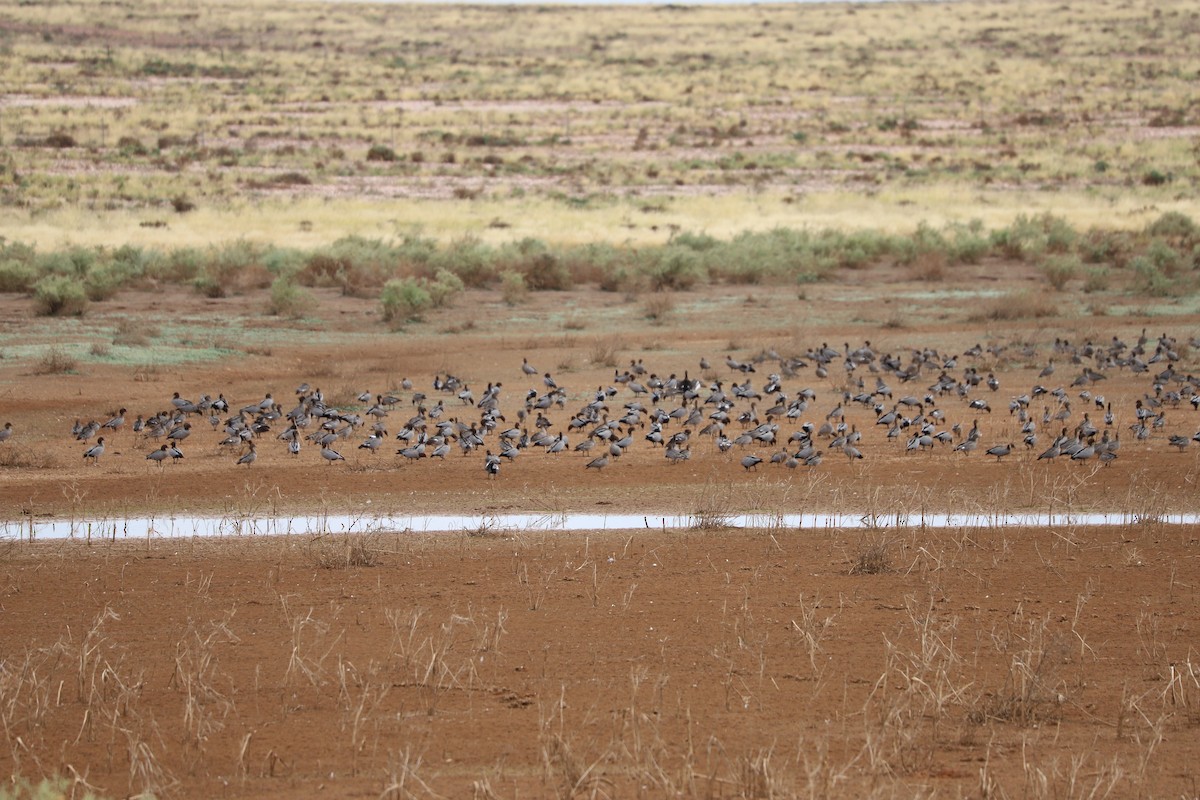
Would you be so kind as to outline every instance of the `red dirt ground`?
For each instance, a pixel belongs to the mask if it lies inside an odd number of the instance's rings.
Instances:
[[[261,293],[212,302],[181,291],[132,292],[99,306],[78,326],[37,324],[20,301],[0,300],[2,329],[26,342],[112,342],[114,325],[133,318],[159,337],[225,347],[225,358],[192,364],[105,363],[103,346],[70,374],[37,374],[36,359],[0,359],[1,413],[16,433],[0,447],[0,500],[10,516],[223,512],[253,515],[282,509],[377,510],[383,513],[608,510],[692,513],[712,526],[677,532],[410,535],[98,543],[0,541],[0,719],[6,734],[1,767],[22,777],[74,776],[108,795],[461,797],[1196,796],[1194,754],[1200,746],[1200,654],[1194,651],[1200,543],[1193,529],[1153,521],[1163,511],[1195,511],[1196,449],[1172,450],[1165,437],[1195,432],[1196,412],[1185,401],[1145,443],[1130,434],[1134,401],[1153,391],[1149,377],[1115,369],[1092,390],[1112,400],[1124,446],[1111,466],[1035,461],[1053,435],[1039,423],[1040,447],[1026,453],[1008,399],[1030,390],[1050,356],[1073,407],[1068,427],[1103,415],[1070,384],[1081,371],[1052,341],[1136,342],[1142,327],[1176,336],[1186,374],[1196,317],[1126,315],[1004,323],[968,321],[982,273],[947,286],[855,276],[853,283],[806,287],[804,297],[772,287],[714,288],[672,296],[664,323],[645,320],[643,300],[589,291],[538,294],[514,310],[492,293],[469,293],[456,305],[394,335],[379,324],[374,303],[320,293],[319,318],[298,324],[261,316]],[[324,464],[311,444],[295,459],[269,434],[248,469],[204,422],[184,444],[184,462],[160,469],[143,457],[157,445],[118,430],[97,466],[85,465],[70,426],[127,406],[130,418],[168,407],[171,396],[223,392],[236,407],[272,393],[288,407],[304,380],[344,407],[361,391],[395,391],[407,376],[436,403],[431,378],[453,372],[477,390],[500,380],[509,424],[528,388],[545,388],[519,371],[525,356],[570,389],[565,409],[549,412],[557,430],[596,388],[637,358],[658,374],[698,374],[701,355],[713,361],[708,379],[743,380],[723,365],[773,348],[784,354],[869,339],[878,352],[960,354],[976,342],[1009,344],[1004,357],[958,360],[1001,378],[989,415],[950,395],[937,401],[951,423],[984,430],[979,451],[906,455],[862,405],[846,404],[846,421],[864,432],[859,463],[831,450],[818,468],[742,470],[742,448],[723,455],[694,436],[692,459],[673,467],[637,433],[630,452],[599,474],[578,454],[527,452],[489,480],[480,454],[399,465],[392,436],[413,407],[389,415],[389,442],[377,456],[357,449],[361,431],[341,445],[347,463]],[[1101,509],[1142,513],[1147,523],[1104,529],[909,531],[731,531],[718,524],[730,510],[887,512],[918,509],[971,511]],[[839,401],[846,374],[837,362],[823,381],[809,367],[783,382],[789,395],[808,385],[818,394],[803,418],[819,424]],[[999,462],[981,450],[1009,440],[1021,451]],[[445,396],[446,414],[477,420],[478,412]],[[926,370],[910,391],[922,396],[938,372]],[[765,361],[750,378],[759,389],[775,367]],[[784,438],[803,420],[781,420]],[[610,410],[632,398],[622,387]]]

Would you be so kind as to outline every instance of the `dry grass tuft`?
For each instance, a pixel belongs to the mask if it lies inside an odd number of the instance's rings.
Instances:
[[[35,363],[33,371],[35,375],[49,375],[70,374],[76,372],[79,364],[78,360],[62,348],[54,346],[47,349]]]
[[[593,344],[588,357],[589,363],[607,368],[616,368],[619,360],[618,355],[623,342],[614,337],[608,337],[601,339],[597,339]]]
[[[370,546],[373,542],[366,536],[348,536],[334,537],[322,536],[312,540],[308,552],[315,566],[322,569],[336,569],[373,567],[379,564],[378,550]]]
[[[892,541],[886,536],[866,536],[859,552],[854,559],[849,574],[858,575],[875,575],[887,573],[892,570],[890,550]]]
[[[983,301],[966,318],[970,322],[1007,321],[1030,319],[1041,319],[1060,315],[1062,311],[1060,304],[1052,298],[1037,292],[1013,292]]]

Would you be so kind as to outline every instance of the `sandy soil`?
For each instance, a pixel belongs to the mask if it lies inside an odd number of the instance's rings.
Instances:
[[[591,535],[375,537],[353,544],[333,539],[8,547],[0,576],[3,602],[5,767],[25,775],[74,774],[115,797],[149,788],[168,796],[602,797],[981,796],[1158,796],[1192,796],[1200,734],[1200,694],[1194,638],[1200,569],[1195,532],[1147,525],[1129,529],[882,534],[731,530]],[[861,558],[883,546],[883,572],[851,574]]]
[[[122,294],[77,323],[32,319],[23,300],[0,299],[0,423],[12,420],[14,435],[0,446],[0,500],[8,518],[214,511],[253,515],[283,509],[398,512],[602,509],[689,513],[715,524],[730,510],[1130,510],[1150,521],[1122,529],[747,532],[705,527],[674,533],[413,536],[401,532],[345,541],[335,536],[270,540],[0,543],[0,714],[7,745],[0,758],[11,775],[73,775],[113,797],[149,790],[167,796],[719,797],[824,796],[1193,796],[1200,717],[1200,656],[1194,650],[1200,568],[1195,530],[1155,523],[1162,511],[1195,511],[1196,446],[1177,452],[1166,437],[1195,433],[1197,413],[1188,402],[1163,407],[1163,425],[1141,442],[1128,429],[1166,360],[1139,374],[1113,367],[1095,386],[1071,387],[1083,368],[1055,340],[1106,345],[1117,335],[1133,347],[1146,327],[1150,360],[1160,331],[1174,338],[1181,376],[1193,368],[1190,310],[1125,306],[1108,315],[1003,323],[969,321],[984,297],[1034,284],[1017,269],[1001,284],[987,264],[953,282],[930,284],[880,272],[807,288],[715,287],[671,296],[658,322],[646,318],[654,299],[584,291],[536,294],[516,309],[481,291],[394,334],[380,324],[375,303],[321,292],[315,317],[298,323],[262,316],[262,291],[215,301],[170,288]],[[650,373],[763,385],[779,363],[760,359],[753,374],[731,371],[724,362],[866,342],[909,363],[914,349],[935,349],[956,380],[970,367],[997,375],[1002,388],[937,397],[941,429],[983,430],[976,452],[905,453],[906,432],[890,440],[869,406],[844,400],[842,389],[876,384],[867,364],[848,376],[839,357],[819,379],[813,362],[782,382],[789,397],[808,387],[817,395],[799,420],[781,419],[780,439],[841,407],[865,457],[855,462],[818,437],[819,467],[742,469],[740,458],[779,449],[760,445],[719,453],[712,439],[693,433],[691,459],[671,466],[638,425],[629,451],[603,471],[585,469],[588,456],[527,450],[490,479],[481,451],[401,464],[394,435],[415,410],[405,377],[448,417],[477,422],[480,411],[432,388],[433,376],[458,375],[476,394],[497,381],[508,426],[547,370],[567,390],[565,406],[545,412],[557,432],[598,387],[618,387],[607,412],[615,419],[634,394],[613,376],[640,360]],[[336,445],[347,460],[327,465],[310,442],[293,458],[272,424],[249,467],[197,416],[181,462],[160,468],[144,457],[161,445],[133,434],[132,418],[170,408],[172,396],[226,395],[234,409],[271,395],[289,410],[303,381],[345,410],[364,413],[358,393],[398,393],[380,453],[361,451],[362,429]],[[1067,392],[1072,430],[1085,414],[1105,429],[1095,393],[1111,401],[1123,447],[1111,465],[1036,460],[1055,432],[1040,422],[1050,396],[1032,402],[1040,444],[1027,450],[1008,402],[1038,383]],[[98,464],[87,464],[70,428],[125,407],[129,423],[109,435]],[[70,374],[45,374],[24,349],[50,342],[81,359]],[[914,382],[881,373],[894,394],[924,397],[941,369],[928,366]],[[975,343],[1006,346],[1001,355],[962,356]],[[1012,440],[1015,453],[998,461],[983,449]],[[178,349],[220,356],[181,364]],[[1083,303],[1063,294],[1064,311]],[[967,405],[984,397],[991,413]]]

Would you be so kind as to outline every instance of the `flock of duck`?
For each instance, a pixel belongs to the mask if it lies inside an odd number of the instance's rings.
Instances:
[[[124,407],[102,421],[76,422],[70,433],[84,445],[83,460],[98,464],[106,451],[106,440],[128,429],[150,448],[144,458],[160,467],[184,459],[184,445],[214,436],[236,466],[253,467],[259,448],[278,446],[297,459],[311,446],[328,465],[347,460],[341,451],[354,446],[375,455],[396,441],[395,454],[403,463],[481,453],[485,474],[499,476],[503,464],[529,452],[582,454],[584,469],[602,471],[636,448],[657,448],[668,463],[687,461],[704,442],[708,452],[735,453],[745,471],[757,470],[761,464],[812,468],[832,454],[852,460],[865,458],[864,451],[895,441],[890,450],[977,452],[1000,461],[1020,452],[1038,453],[1037,460],[1110,463],[1118,457],[1123,429],[1140,441],[1165,432],[1167,411],[1187,404],[1200,409],[1200,378],[1176,370],[1180,348],[1173,337],[1146,338],[1145,330],[1135,343],[1074,344],[1058,338],[1036,384],[1000,403],[1001,382],[994,371],[982,372],[976,364],[1038,357],[1032,346],[976,346],[955,356],[924,348],[901,355],[877,352],[868,341],[858,348],[821,346],[787,358],[769,349],[744,362],[726,355],[723,369],[700,359],[702,379],[652,372],[639,358],[596,389],[575,395],[525,358],[519,370],[528,385],[506,409],[502,382],[489,383],[478,395],[465,381],[452,375],[435,375],[428,393],[405,378],[396,393],[361,393],[347,408],[330,405],[320,390],[301,383],[286,405],[271,394],[245,405],[232,406],[223,394],[189,399],[176,392],[163,409],[129,421]],[[1115,408],[1102,391],[1107,377],[1123,370],[1146,381],[1143,393],[1129,408]],[[993,404],[1010,414],[1012,441],[985,443],[978,416],[993,414]],[[818,393],[800,381],[806,368],[832,395],[820,408]],[[1184,451],[1199,433],[1166,435],[1166,445]],[[11,421],[0,430],[0,445],[16,436]]]

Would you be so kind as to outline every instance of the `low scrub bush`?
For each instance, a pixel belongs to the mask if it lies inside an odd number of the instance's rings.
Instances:
[[[497,278],[499,271],[494,251],[475,237],[464,237],[455,240],[444,250],[437,253],[435,258],[431,259],[430,265],[435,269],[442,268],[449,270],[459,277],[467,288],[486,288]]]
[[[506,270],[500,274],[502,299],[508,306],[516,306],[525,301],[529,291],[523,275],[515,270]]]
[[[1088,269],[1085,274],[1083,289],[1085,293],[1093,293],[1108,290],[1110,283],[1110,273],[1108,267],[1096,266]]]
[[[979,305],[968,315],[968,321],[974,322],[995,321],[1008,321],[1026,319],[1037,319],[1057,316],[1060,312],[1059,305],[1052,299],[1041,292],[1019,292],[1011,293],[980,301]]]
[[[555,253],[545,252],[533,257],[527,262],[524,272],[526,282],[530,289],[537,291],[553,290],[558,291],[570,289],[573,284],[572,275]]]
[[[268,312],[273,315],[282,316],[294,319],[299,319],[311,313],[317,307],[317,300],[311,292],[298,285],[294,276],[290,275],[281,275],[271,284],[270,297],[268,305]]]
[[[117,346],[140,347],[148,345],[154,337],[160,336],[160,329],[156,326],[142,320],[132,319],[120,319],[117,324],[112,339],[112,344]]]
[[[272,277],[262,262],[262,250],[244,239],[211,248],[203,260],[200,271],[192,281],[193,287],[206,296],[216,298],[240,293],[250,289],[262,289],[271,285]]]
[[[1078,257],[1072,255],[1068,256],[1054,256],[1049,258],[1042,264],[1041,271],[1051,286],[1057,291],[1063,290],[1069,282],[1079,274],[1081,267]]]
[[[451,271],[439,268],[433,280],[423,282],[429,297],[430,303],[433,307],[438,308],[449,306],[453,301],[464,289],[463,281]]]
[[[1153,259],[1145,255],[1139,255],[1129,263],[1134,273],[1134,288],[1136,292],[1154,297],[1166,297],[1175,296],[1181,293],[1181,287],[1155,263]]]
[[[0,293],[21,293],[29,291],[37,281],[38,272],[33,264],[13,259],[0,260]]]
[[[405,322],[420,318],[421,313],[432,305],[430,294],[418,279],[410,277],[402,279],[392,279],[385,283],[380,297],[383,319],[394,326],[401,325]]]
[[[1154,267],[1169,277],[1174,277],[1183,269],[1185,261],[1181,253],[1163,240],[1155,239],[1150,243],[1143,256],[1152,263]]]
[[[398,156],[392,148],[381,144],[371,145],[365,157],[367,161],[376,162],[393,162],[397,160]]]
[[[569,289],[573,284],[573,278],[570,272],[557,253],[539,239],[526,238],[513,244],[504,246],[494,256],[497,273],[506,270],[517,270],[523,275],[527,286],[531,291],[564,290]]]
[[[66,275],[50,274],[40,279],[33,287],[34,308],[37,314],[44,316],[81,316],[86,312],[89,302],[87,291],[82,280],[76,277]]]
[[[126,279],[119,266],[110,264],[90,271],[83,281],[84,288],[89,301],[101,301],[113,298],[124,284]]]
[[[38,256],[35,263],[40,274],[52,274],[80,278],[85,276],[98,264],[98,253],[94,249],[79,247],[72,247],[65,250],[46,253]]]
[[[32,371],[37,375],[68,374],[74,372],[78,367],[78,360],[60,347],[54,346],[47,349],[35,363]]]
[[[1047,213],[1031,217],[1021,214],[1007,227],[992,232],[989,243],[1006,257],[1017,260],[1031,261],[1046,253],[1065,253],[1071,251],[1079,236],[1065,219]]]
[[[1127,266],[1134,250],[1133,236],[1123,231],[1110,231],[1092,228],[1083,236],[1078,246],[1079,255],[1086,264],[1109,264],[1119,269]]]
[[[643,316],[648,320],[656,324],[663,324],[669,319],[675,308],[675,300],[670,292],[655,292],[648,295],[643,302],[642,308]]]
[[[172,248],[160,261],[155,263],[151,273],[155,278],[170,283],[185,284],[194,281],[199,275],[205,263],[205,257],[202,250],[192,247]]]
[[[1180,212],[1171,211],[1165,213],[1146,227],[1146,233],[1154,237],[1192,242],[1200,238],[1200,227],[1188,216]]]
[[[700,257],[694,250],[686,246],[671,244],[654,254],[645,269],[650,288],[655,291],[672,290],[688,290],[706,278],[706,272]]]
[[[382,240],[348,235],[308,255],[298,279],[307,286],[338,287],[345,296],[368,296],[379,289],[387,279],[394,276],[406,258],[412,263],[414,251],[398,248]]]
[[[990,253],[990,243],[984,230],[982,222],[978,220],[973,220],[967,224],[953,223],[947,226],[948,235],[948,257],[951,262],[962,264],[978,264]]]
[[[629,263],[631,259],[629,250],[609,243],[592,243],[569,247],[559,254],[560,259],[569,272],[574,283],[591,283],[598,284],[605,280],[608,273]]]

